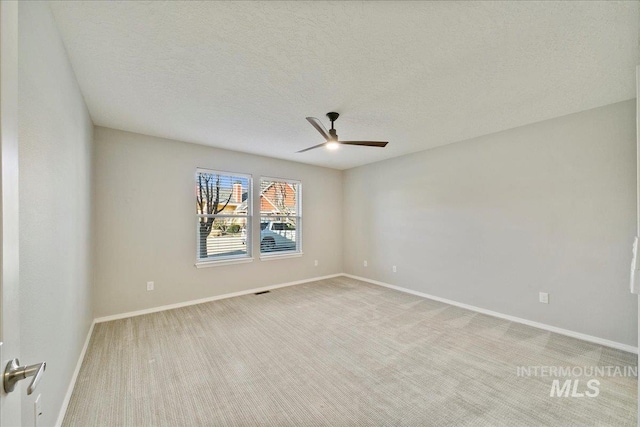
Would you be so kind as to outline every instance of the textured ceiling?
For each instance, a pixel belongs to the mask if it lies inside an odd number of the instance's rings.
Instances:
[[[52,9],[93,120],[98,125],[330,167],[344,169],[635,97],[635,67],[638,62],[638,2],[631,2],[132,2],[70,2],[52,2]],[[342,147],[335,152],[322,149],[296,154],[298,150],[323,142],[322,137],[305,121],[305,116],[323,117],[328,110],[342,113],[336,125],[341,140],[368,139],[391,141],[387,148]]]

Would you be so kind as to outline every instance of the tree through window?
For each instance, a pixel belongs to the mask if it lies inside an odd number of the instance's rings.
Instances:
[[[251,236],[251,213],[250,208],[251,194],[251,177],[246,175],[226,173],[203,169],[198,169],[196,173],[195,191],[196,195],[197,237],[197,261],[202,262],[237,258],[250,257],[251,250],[246,236]]]

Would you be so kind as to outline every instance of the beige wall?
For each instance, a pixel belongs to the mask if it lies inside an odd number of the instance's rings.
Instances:
[[[96,318],[271,285],[342,272],[342,172],[334,170],[104,128],[96,127],[95,132],[95,203],[94,207],[95,277],[94,309]],[[279,177],[300,180],[303,186],[303,257],[261,261],[258,256],[258,218],[254,217],[254,261],[250,263],[198,269],[194,266],[196,258],[196,228],[194,182],[197,167],[248,174],[254,177],[254,206],[259,206],[259,176]],[[155,281],[155,291],[146,291],[146,281]],[[319,260],[319,266],[314,268],[314,260]]]
[[[40,425],[50,426],[55,424],[93,317],[91,307],[91,280],[90,221],[92,124],[47,3],[43,2],[19,2],[19,136],[20,282],[21,362],[29,364],[45,361],[49,364],[36,393],[27,397],[25,390],[29,381],[21,382],[23,425],[34,425],[33,401],[41,392],[43,409]]]
[[[344,248],[346,272],[506,314],[635,346],[637,342],[637,300],[629,293],[629,274],[632,241],[635,234],[636,193],[635,166],[635,102],[631,100],[349,170],[344,173]],[[550,292],[550,305],[538,303],[539,291]],[[398,273],[392,273],[392,265],[397,265]]]

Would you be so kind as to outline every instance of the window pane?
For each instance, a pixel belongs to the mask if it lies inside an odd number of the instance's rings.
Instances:
[[[199,251],[198,258],[201,260],[214,260],[221,257],[238,256],[242,256],[247,255],[247,231],[246,227],[247,223],[247,217],[229,218],[206,218],[202,217],[198,218],[199,238]]]
[[[298,231],[299,217],[266,216],[261,218],[260,245],[260,249],[262,253],[274,253],[285,251],[296,251],[299,247],[299,235]]]
[[[261,202],[260,206],[261,216],[275,215],[300,216],[298,211],[299,207],[298,200],[299,183],[295,183],[263,179],[261,182]]]
[[[248,208],[249,182],[248,178],[235,176],[224,175],[199,171],[197,174],[195,190],[196,194],[196,213],[202,215],[212,215],[216,214],[225,215],[248,215]]]

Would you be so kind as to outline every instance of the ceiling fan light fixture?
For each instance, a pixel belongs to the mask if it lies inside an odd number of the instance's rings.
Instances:
[[[330,150],[335,150],[339,148],[339,143],[336,141],[330,141],[326,143],[326,148]]]

